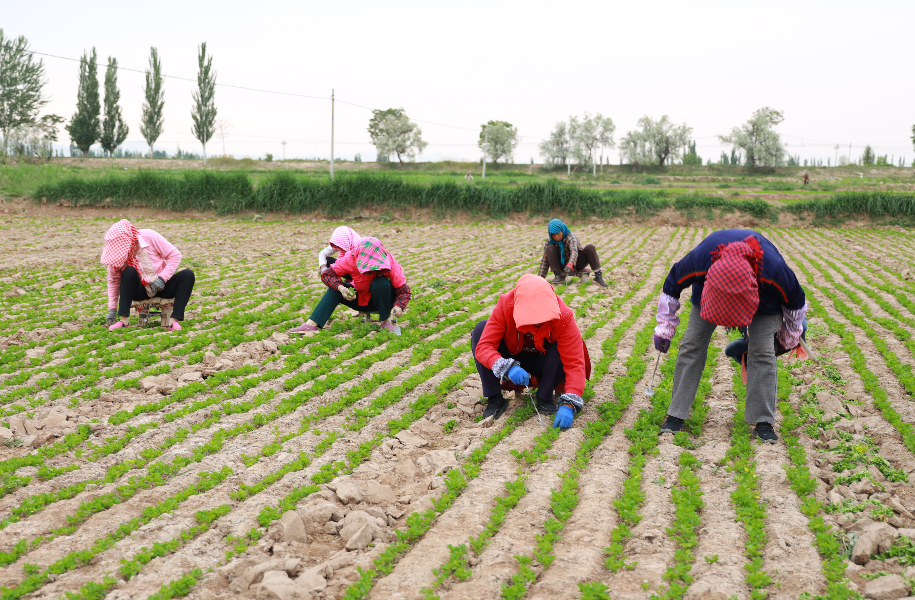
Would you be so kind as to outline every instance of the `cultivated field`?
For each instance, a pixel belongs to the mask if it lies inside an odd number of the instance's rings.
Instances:
[[[536,271],[546,227],[484,224],[462,226],[358,223],[358,232],[378,236],[402,263],[414,293],[399,338],[378,331],[342,307],[328,332],[293,340],[283,332],[305,319],[325,289],[315,274],[315,257],[337,223],[165,220],[140,220],[176,244],[198,276],[184,331],[175,336],[155,327],[111,333],[104,327],[104,274],[98,258],[110,219],[13,217],[0,223],[0,291],[3,305],[0,362],[0,467],[0,598],[163,599],[186,595],[190,598],[609,598],[839,598],[909,591],[903,575],[915,561],[915,435],[915,338],[915,282],[909,269],[915,255],[914,236],[894,230],[765,229],[804,284],[812,305],[808,342],[824,363],[779,361],[780,444],[757,445],[742,419],[745,387],[723,351],[729,334],[718,329],[688,431],[675,438],[656,435],[669,401],[677,343],[662,361],[655,396],[644,394],[656,354],[650,344],[657,294],[670,266],[712,229],[569,224],[583,241],[597,245],[611,289],[561,287],[562,298],[575,310],[594,365],[584,411],[567,432],[542,427],[527,399],[518,399],[499,421],[481,422],[480,388],[469,350],[469,332],[520,275]]]

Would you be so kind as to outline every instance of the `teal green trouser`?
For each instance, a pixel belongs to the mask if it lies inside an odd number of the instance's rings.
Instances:
[[[320,327],[324,327],[338,305],[342,304],[352,309],[362,312],[377,312],[382,322],[390,317],[391,310],[394,304],[395,296],[394,289],[389,279],[383,276],[376,276],[371,282],[369,291],[371,296],[367,305],[361,307],[358,303],[359,298],[352,300],[346,300],[338,290],[328,289],[309,318]]]

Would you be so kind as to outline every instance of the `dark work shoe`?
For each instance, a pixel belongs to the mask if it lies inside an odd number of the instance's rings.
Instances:
[[[485,409],[483,413],[483,419],[487,418],[491,416],[496,420],[504,413],[508,406],[508,401],[500,395],[498,396],[494,396],[489,398]]]
[[[554,272],[554,277],[552,281],[550,283],[553,285],[557,285],[562,284],[565,280],[565,275],[558,272]]]
[[[537,411],[541,414],[547,415],[551,415],[555,414],[558,410],[559,406],[551,401],[547,402],[544,402],[537,397],[536,405]]]
[[[754,431],[757,438],[762,441],[767,443],[774,444],[778,442],[779,438],[775,432],[772,424],[767,422],[760,422],[757,423]]]
[[[603,277],[602,270],[598,270],[594,272],[594,281],[600,286],[604,288],[610,287],[605,281]]]
[[[668,415],[665,420],[660,429],[660,433],[676,433],[681,431],[684,421],[684,419],[679,418]]]

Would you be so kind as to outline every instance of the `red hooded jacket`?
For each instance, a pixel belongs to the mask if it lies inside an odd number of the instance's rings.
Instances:
[[[586,380],[590,377],[591,365],[584,342],[574,317],[574,313],[559,297],[560,318],[551,322],[552,326],[546,341],[557,343],[565,375],[565,391],[579,396],[583,395]],[[498,350],[500,344],[503,340],[512,356],[522,351],[524,335],[517,330],[514,318],[515,289],[501,296],[485,326],[476,348],[476,359],[491,370],[497,359],[502,358]]]

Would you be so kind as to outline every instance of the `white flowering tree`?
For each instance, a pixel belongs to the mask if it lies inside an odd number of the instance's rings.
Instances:
[[[754,112],[753,117],[742,126],[733,128],[730,134],[725,136],[718,135],[720,141],[744,152],[746,157],[746,165],[751,167],[760,166],[778,166],[782,161],[785,155],[785,150],[778,133],[774,131],[774,127],[783,121],[783,112],[765,107]]]
[[[628,132],[620,142],[620,149],[623,160],[632,165],[644,165],[655,164],[663,167],[665,162],[672,161],[680,157],[683,148],[688,142],[693,129],[685,125],[676,125],[669,120],[669,116],[665,115],[660,119],[656,121],[647,116],[642,117],[638,122],[640,129]]]
[[[388,157],[392,154],[396,154],[398,159],[402,164],[404,155],[415,160],[429,144],[422,139],[421,129],[409,119],[402,108],[398,109],[375,110],[369,126],[369,133],[379,155]]]
[[[540,143],[539,147],[540,153],[544,160],[544,164],[546,168],[551,168],[557,165],[565,165],[567,160],[571,154],[571,145],[568,124],[563,121],[557,122],[549,138]]]
[[[487,158],[491,159],[493,163],[498,163],[498,159],[507,159],[511,162],[518,140],[518,130],[509,123],[504,121],[490,121],[486,124],[481,126],[481,132],[479,138],[478,145],[483,151]]]
[[[592,117],[589,113],[585,112],[583,118],[574,117],[570,118],[568,130],[571,144],[571,154],[580,165],[593,166],[598,158],[598,151],[600,151],[599,161],[603,164],[603,150],[615,147],[613,136],[615,129],[612,119],[605,117],[598,113]]]

